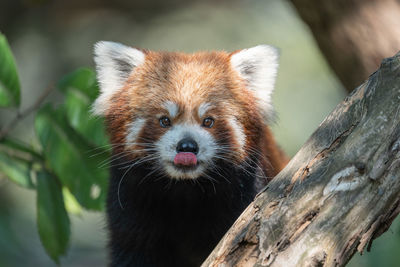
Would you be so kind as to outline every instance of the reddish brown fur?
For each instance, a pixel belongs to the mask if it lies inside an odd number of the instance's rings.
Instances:
[[[273,176],[286,165],[287,159],[276,144],[269,129],[265,124],[257,107],[256,100],[252,93],[245,88],[245,82],[231,66],[230,61],[231,54],[224,52],[201,52],[193,54],[188,54],[169,52],[158,52],[146,51],[146,61],[134,70],[124,87],[113,96],[110,108],[106,114],[112,144],[121,144],[125,142],[128,123],[140,117],[146,119],[145,133],[138,135],[146,139],[157,140],[167,130],[159,126],[158,115],[169,115],[161,105],[168,100],[179,104],[179,112],[177,117],[173,119],[171,123],[178,123],[182,121],[190,121],[200,124],[203,118],[199,118],[197,112],[199,105],[205,102],[210,103],[215,107],[207,111],[207,116],[212,116],[215,120],[215,127],[208,129],[214,136],[223,135],[233,131],[224,123],[227,116],[234,116],[243,126],[247,141],[244,151],[254,149],[261,150],[265,157],[262,165],[267,176]],[[238,161],[242,160],[247,154],[236,157]],[[116,152],[126,149],[122,145]],[[264,133],[260,141],[260,133]],[[134,146],[129,148],[133,150]]]

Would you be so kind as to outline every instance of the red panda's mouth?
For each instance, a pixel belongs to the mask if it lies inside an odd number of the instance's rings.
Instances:
[[[167,165],[174,170],[174,172],[184,176],[189,175],[189,177],[193,178],[192,175],[198,172],[201,168],[201,165],[203,165],[199,162],[198,161],[196,165],[177,165],[173,163],[175,162],[168,162]]]
[[[181,173],[187,173],[185,174],[196,172],[201,164],[201,163],[197,158],[196,154],[189,152],[180,152],[175,155],[173,162],[169,162],[177,172],[178,171]]]
[[[192,166],[191,166],[175,165],[174,167],[183,173],[190,173],[196,171],[196,170],[198,167],[198,165]]]
[[[188,152],[180,152],[178,153],[177,153],[174,159],[174,164],[175,166],[184,167],[193,167],[197,165],[197,157],[194,153]]]
[[[179,179],[195,179],[200,176],[202,175],[206,168],[207,164],[207,163],[201,160],[196,156],[196,164],[194,164],[194,158],[193,156],[189,156],[185,160],[185,164],[179,164],[180,162],[179,155],[177,160],[166,160],[162,161],[163,168],[166,172],[166,174],[172,178]]]

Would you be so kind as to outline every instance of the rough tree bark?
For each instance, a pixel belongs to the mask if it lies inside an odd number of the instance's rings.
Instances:
[[[373,240],[387,230],[400,210],[400,52],[395,57],[384,60],[380,69],[343,101],[321,124],[284,170],[279,173],[242,214],[202,266],[344,266],[356,251],[363,252],[365,248],[369,249]]]
[[[300,16],[310,28],[320,48],[328,62],[343,84],[349,92],[366,79],[368,75],[377,69],[381,60],[394,54],[400,49],[400,0],[290,0],[297,10]]]

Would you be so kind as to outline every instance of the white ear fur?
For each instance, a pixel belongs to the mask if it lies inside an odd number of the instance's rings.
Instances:
[[[274,113],[272,105],[272,94],[275,84],[278,67],[278,61],[279,55],[278,50],[274,47],[266,45],[261,45],[247,49],[244,49],[239,52],[232,55],[231,60],[231,65],[247,83],[247,88],[253,90],[259,102],[259,106],[263,113],[264,119],[270,120]]]
[[[94,49],[96,67],[100,90],[100,94],[94,103],[92,109],[93,113],[97,115],[104,115],[109,106],[112,97],[115,93],[118,90],[122,87],[135,67],[136,67],[143,63],[145,59],[145,54],[141,51],[137,49],[123,45],[119,43],[104,41],[100,41],[95,44]]]

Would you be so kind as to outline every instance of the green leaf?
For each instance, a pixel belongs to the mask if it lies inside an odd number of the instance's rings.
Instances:
[[[20,102],[20,84],[17,70],[14,58],[6,38],[0,32],[0,107],[19,106]]]
[[[68,189],[67,187],[63,187],[62,189],[65,205],[66,209],[70,215],[71,214],[72,214],[80,216],[82,213],[82,208],[75,198]]]
[[[28,188],[35,188],[31,178],[30,171],[30,167],[28,163],[11,157],[5,153],[0,151],[0,173],[2,173],[11,180],[17,184],[23,187]]]
[[[88,209],[100,210],[104,207],[104,203],[108,178],[108,172],[107,168],[99,168],[102,161],[107,161],[109,154],[108,152],[97,150],[92,146],[70,126],[65,115],[61,109],[55,111],[51,106],[46,105],[37,112],[35,120],[35,127],[36,133],[44,149],[44,153],[50,167],[59,178],[63,185],[67,186],[70,191],[82,206]]]
[[[47,253],[55,262],[59,263],[59,258],[61,255],[65,255],[67,249],[70,233],[70,222],[64,204],[61,186],[55,177],[46,172],[40,172],[37,176],[37,222],[40,239]]]
[[[90,142],[98,146],[104,146],[108,145],[108,138],[105,131],[104,122],[103,118],[93,116],[90,111],[91,101],[88,96],[81,91],[71,88],[66,93],[66,97],[64,105],[64,108],[69,121],[72,127],[82,135]]]
[[[10,149],[19,151],[25,153],[29,154],[33,159],[41,161],[43,159],[42,155],[41,155],[37,152],[30,146],[19,140],[7,137],[6,137],[0,140],[0,147],[4,146],[5,147]]]
[[[75,89],[80,91],[88,96],[91,103],[95,100],[99,93],[99,89],[96,81],[96,77],[95,73],[91,69],[85,68],[80,68],[63,77],[58,83],[58,87],[61,91],[65,93],[71,89]]]
[[[90,142],[96,145],[101,146],[108,145],[108,138],[105,131],[103,118],[93,116],[90,111],[91,105],[97,96],[99,91],[96,81],[95,74],[91,69],[81,68],[64,77],[59,83],[58,86],[62,92],[64,92],[66,96],[64,106],[67,116],[72,127],[82,135]]]

